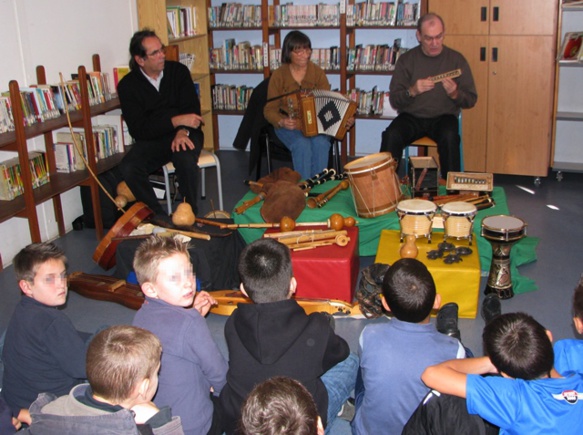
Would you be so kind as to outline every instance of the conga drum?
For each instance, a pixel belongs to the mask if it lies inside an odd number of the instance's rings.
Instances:
[[[401,243],[405,235],[413,235],[417,238],[425,236],[430,244],[431,242],[433,219],[437,207],[433,202],[421,199],[408,199],[398,203],[397,208],[397,213],[399,218],[400,228],[400,235]]]
[[[402,195],[398,177],[395,171],[396,167],[396,163],[389,152],[382,152],[366,156],[353,161],[345,165],[344,169],[350,181],[350,187],[356,211],[359,217],[369,218],[386,214],[394,210]]]
[[[485,290],[485,294],[495,293],[500,299],[508,299],[514,296],[511,276],[510,261],[510,254],[513,244],[526,236],[526,228],[527,224],[521,219],[513,216],[501,215],[496,215],[487,217],[482,220],[481,235],[492,244],[492,260],[487,284]]]
[[[441,212],[444,224],[444,242],[450,237],[458,239],[468,239],[470,246],[472,243],[472,232],[474,219],[477,213],[477,207],[473,204],[462,201],[454,201],[442,205]]]

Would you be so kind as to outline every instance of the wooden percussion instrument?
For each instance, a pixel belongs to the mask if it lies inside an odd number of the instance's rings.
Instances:
[[[470,246],[472,243],[472,234],[473,224],[477,211],[477,207],[473,204],[462,201],[455,201],[444,204],[441,208],[441,213],[443,218],[444,230],[444,241],[447,241],[448,236],[458,239],[468,239]]]
[[[433,219],[437,206],[431,201],[419,199],[410,199],[399,202],[397,206],[397,214],[399,218],[401,231],[400,236],[401,243],[405,235],[413,235],[417,237],[426,237],[429,243],[431,243],[432,227]]]
[[[391,154],[387,152],[382,152],[366,156],[353,161],[345,165],[345,171],[349,177],[351,191],[354,203],[358,216],[367,218],[374,217],[386,214],[394,210],[402,195],[399,182],[398,177],[395,171],[396,167],[396,163]]]
[[[441,82],[442,81],[446,78],[455,78],[461,76],[462,72],[461,69],[455,69],[455,70],[429,77],[429,80],[433,81],[435,83]]]
[[[485,294],[495,293],[500,299],[507,299],[514,296],[512,283],[510,263],[510,254],[513,244],[526,236],[526,228],[527,224],[521,219],[513,216],[501,215],[487,216],[482,221],[481,235],[492,244],[492,260],[487,284],[485,290]]]

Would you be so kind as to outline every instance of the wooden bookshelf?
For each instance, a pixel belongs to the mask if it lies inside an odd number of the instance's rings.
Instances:
[[[41,237],[36,205],[51,200],[52,200],[60,237],[66,232],[60,195],[75,187],[84,185],[90,186],[98,240],[103,237],[103,231],[98,183],[87,169],[68,173],[57,173],[53,145],[52,131],[68,127],[68,121],[66,115],[28,126],[24,126],[19,83],[14,80],[9,83],[9,89],[16,131],[0,134],[0,150],[17,151],[25,193],[10,201],[0,201],[0,222],[16,217],[24,218],[28,220],[32,242],[41,242]],[[87,139],[88,164],[91,170],[97,175],[117,165],[123,156],[122,152],[96,162],[93,138],[92,118],[120,107],[117,97],[104,103],[90,106],[87,84],[87,72],[84,66],[79,66],[78,71],[79,83],[81,90],[81,109],[70,112],[70,119],[73,126],[83,128]],[[43,136],[50,177],[50,182],[35,189],[32,188],[32,176],[29,164],[29,151],[27,147],[27,139]],[[38,84],[46,84],[45,69],[40,65],[36,71]],[[93,55],[93,71],[100,71],[99,55]],[[119,141],[124,132],[118,132]]]

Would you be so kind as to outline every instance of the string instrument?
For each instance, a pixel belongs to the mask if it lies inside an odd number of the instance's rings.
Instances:
[[[87,298],[118,303],[131,309],[138,310],[146,299],[141,290],[139,285],[127,283],[127,281],[110,276],[88,274],[81,272],[74,272],[69,275],[68,280],[69,289]],[[361,311],[358,304],[353,305],[340,300],[310,299],[296,298],[299,305],[303,307],[307,314],[315,312],[326,312],[330,314],[360,315]],[[210,312],[220,315],[230,315],[237,307],[237,303],[252,303],[250,299],[244,296],[240,291],[227,290],[211,291],[211,296],[217,300],[218,305],[212,307]]]
[[[436,83],[443,81],[446,78],[455,78],[460,77],[462,73],[461,69],[457,69],[430,77],[428,79]]]
[[[350,185],[349,181],[343,180],[342,182],[333,188],[315,197],[310,197],[307,201],[307,206],[310,208],[316,208],[316,207],[320,208],[323,206],[331,199],[341,190],[346,190]]]
[[[155,224],[164,228],[166,232],[186,235],[186,236],[203,240],[210,240],[210,235],[181,228],[168,228],[169,224],[152,219],[154,212],[145,204],[140,202],[136,202],[118,219],[114,225],[100,242],[93,254],[93,260],[104,269],[108,270],[115,266],[116,262],[115,254],[119,243],[125,239],[142,223],[149,219]]]

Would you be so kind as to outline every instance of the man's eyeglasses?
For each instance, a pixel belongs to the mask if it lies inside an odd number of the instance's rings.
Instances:
[[[301,48],[295,48],[291,51],[295,54],[298,55],[302,55],[302,54],[306,55],[310,55],[312,53],[312,49],[310,48],[305,47]]]
[[[152,52],[153,53],[146,54],[146,57],[155,57],[166,54],[165,53],[166,48],[167,47],[163,46],[161,48]]]
[[[444,34],[442,33],[438,35],[433,37],[426,35],[425,35],[422,37],[425,42],[429,43],[435,41],[440,41],[444,38]]]

